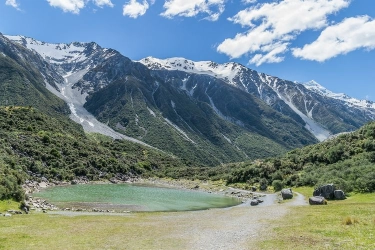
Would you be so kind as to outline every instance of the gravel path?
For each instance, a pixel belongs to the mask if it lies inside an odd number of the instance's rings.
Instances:
[[[173,222],[176,226],[171,234],[174,238],[182,237],[190,240],[187,245],[185,249],[200,249],[204,250],[233,249],[239,250],[244,249],[256,249],[255,243],[269,237],[272,233],[272,220],[279,219],[287,214],[291,206],[307,205],[303,195],[298,194],[292,201],[282,204],[274,203],[272,204],[268,203],[255,207],[246,204],[226,209],[214,209],[202,211],[180,213],[176,214],[166,214],[163,218],[166,223]],[[276,201],[276,195],[268,195],[265,201],[272,200]]]

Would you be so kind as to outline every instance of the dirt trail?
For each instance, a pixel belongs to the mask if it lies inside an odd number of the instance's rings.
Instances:
[[[185,249],[200,249],[204,250],[215,249],[215,250],[222,249],[256,249],[255,243],[270,235],[272,227],[272,220],[278,219],[284,216],[288,213],[290,207],[295,206],[307,205],[303,195],[299,194],[291,201],[283,204],[273,203],[267,201],[277,201],[277,195],[267,195],[266,202],[262,205],[256,207],[252,207],[248,205],[239,206],[228,209],[215,209],[203,211],[184,213],[171,217],[168,215],[164,216],[166,220],[172,219],[178,225],[179,237],[185,237],[191,240]]]

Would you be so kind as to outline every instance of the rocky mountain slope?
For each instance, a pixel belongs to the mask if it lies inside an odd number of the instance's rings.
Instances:
[[[56,95],[68,103],[71,113],[70,117],[84,127],[86,131],[99,132],[117,138],[122,138],[149,145],[174,154],[186,160],[210,165],[266,157],[279,154],[287,150],[323,140],[333,134],[353,130],[375,117],[373,104],[355,105],[353,99],[337,98],[322,94],[310,85],[298,84],[256,72],[236,63],[229,63],[221,65],[211,62],[194,62],[179,58],[163,60],[152,58],[146,58],[137,63],[111,49],[105,49],[94,43],[50,44],[19,36],[0,37],[5,44],[3,52],[9,47],[17,48],[16,54],[21,57],[25,54],[32,56],[27,60],[43,78],[45,86]]]
[[[221,79],[229,85],[233,86],[243,91],[254,95],[261,99],[275,110],[290,117],[304,126],[321,141],[325,140],[331,135],[346,131],[355,130],[366,122],[375,118],[375,105],[373,102],[351,98],[344,94],[337,94],[330,91],[313,81],[306,83],[297,83],[260,73],[235,63],[218,64],[210,61],[195,62],[182,58],[172,58],[163,60],[149,57],[139,61],[155,72],[185,72],[191,74],[207,75]],[[192,92],[191,87],[186,91]]]

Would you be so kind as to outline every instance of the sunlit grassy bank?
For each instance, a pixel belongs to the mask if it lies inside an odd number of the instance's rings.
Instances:
[[[313,206],[291,207],[288,215],[279,220],[273,222],[275,226],[274,231],[275,234],[273,238],[259,243],[259,249],[375,249],[375,193],[369,194],[353,194],[347,199],[343,201],[329,201],[327,206]],[[311,196],[311,188],[300,188],[294,190],[303,194],[307,197]]]
[[[161,224],[159,218],[163,215],[156,213],[150,214],[133,214],[121,216],[100,215],[94,216],[68,216],[43,214],[23,215],[0,218],[0,249],[21,249],[25,248],[30,249],[178,249],[182,247],[187,239],[177,237],[169,234],[170,230],[169,224]]]

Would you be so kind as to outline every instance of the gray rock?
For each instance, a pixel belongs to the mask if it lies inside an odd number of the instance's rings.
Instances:
[[[250,205],[253,206],[257,206],[259,203],[259,201],[255,199],[254,199],[250,201]]]
[[[334,192],[336,189],[334,185],[332,184],[326,184],[328,185],[321,186],[314,190],[313,195],[314,196],[321,196],[325,198],[326,199],[335,199]]]
[[[291,189],[289,188],[287,189],[283,189],[281,192],[282,197],[284,200],[288,199],[292,199],[293,197],[293,193]]]
[[[341,190],[335,190],[334,193],[334,198],[337,200],[342,200],[346,199],[345,193]]]
[[[29,208],[25,207],[23,207],[22,209],[27,215],[29,212]]]
[[[312,205],[327,205],[327,202],[325,198],[321,196],[313,196],[315,197],[310,197],[309,200],[309,204]]]

